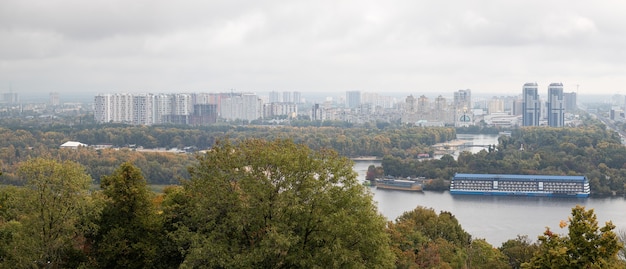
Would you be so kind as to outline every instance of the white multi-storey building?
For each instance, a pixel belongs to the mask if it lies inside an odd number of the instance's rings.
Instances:
[[[172,111],[171,111],[173,115],[188,115],[192,114],[193,110],[193,105],[191,95],[187,94],[173,94],[172,96],[171,94],[172,102]]]
[[[272,118],[278,116],[284,116],[295,117],[298,113],[297,105],[294,103],[286,103],[281,102],[277,103],[271,103],[263,104],[263,118]]]
[[[144,94],[138,95],[133,96],[133,102],[132,109],[133,113],[132,118],[132,124],[141,125],[150,125],[154,123],[153,118],[153,99],[151,94]]]
[[[112,114],[110,102],[110,95],[106,95],[102,94],[101,95],[97,95],[94,99],[94,118],[96,122],[104,123],[109,122],[112,120]]]
[[[281,102],[282,100],[279,92],[273,91],[272,90],[269,94],[269,101],[270,103],[274,103]]]
[[[146,125],[167,123],[174,119],[176,123],[180,123],[186,116],[193,114],[193,96],[190,94],[151,94],[103,94],[97,95],[94,99],[94,118],[97,122],[104,123],[112,122],[121,123],[130,123],[140,125]],[[204,98],[208,100],[201,100],[209,103],[208,98]]]
[[[347,108],[355,109],[359,107],[361,103],[361,92],[359,91],[347,91],[346,94],[346,102]]]
[[[292,102],[297,104],[302,103],[302,97],[301,92],[297,91],[294,91],[292,94],[292,100],[293,98]]]
[[[130,94],[100,94],[94,98],[94,117],[97,122],[106,123],[110,122],[127,123],[131,123],[133,118],[133,96]]]
[[[165,123],[163,117],[163,115],[168,115],[172,113],[171,110],[172,105],[170,96],[166,94],[158,94],[153,96],[153,105],[152,109],[153,115],[153,120],[155,124],[160,124]]]
[[[495,97],[488,101],[488,111],[490,114],[495,113],[499,113],[504,112],[504,100],[500,98]]]
[[[256,94],[248,93],[242,94],[232,94],[226,98],[222,98],[221,103],[220,109],[220,114],[223,119],[230,120],[240,119],[243,120],[252,121],[261,118],[262,108],[262,101]]]
[[[242,94],[243,104],[243,112],[242,119],[250,121],[258,119],[261,117],[262,103],[261,101],[256,94]]]

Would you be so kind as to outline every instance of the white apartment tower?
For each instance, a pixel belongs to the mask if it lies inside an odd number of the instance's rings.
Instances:
[[[172,114],[172,101],[169,95],[165,94],[157,94],[153,96],[153,105],[152,109],[153,115],[153,120],[155,124],[160,124],[165,123],[163,115],[168,115]]]
[[[153,116],[152,112],[153,104],[152,95],[148,94],[144,94],[138,95],[133,96],[133,102],[132,109],[133,113],[132,118],[132,124],[139,125],[149,125],[153,124]]]
[[[94,102],[94,117],[97,122],[104,123],[112,122],[125,123],[131,123],[133,119],[133,96],[130,94],[100,94],[95,97]]]
[[[171,98],[172,98],[172,105],[171,114],[176,115],[190,115],[193,111],[193,107],[191,95],[187,94],[173,94]]]
[[[271,91],[270,93],[269,91],[269,102],[272,103],[276,103],[281,102],[282,99],[281,98],[280,93],[275,91]]]
[[[302,102],[302,97],[301,92],[297,91],[294,91],[292,94],[292,98],[294,103],[298,104]]]
[[[361,95],[360,91],[347,91],[346,94],[346,103],[348,108],[350,108],[355,109],[359,107],[361,103]]]
[[[221,117],[227,120],[233,120],[238,119],[250,121],[255,120],[261,118],[262,108],[262,103],[256,94],[246,93],[242,94],[232,94],[228,97],[222,99],[220,109],[219,108]]]
[[[289,102],[293,102],[292,97],[292,93],[287,91],[283,92],[283,95],[282,102],[289,103]]]

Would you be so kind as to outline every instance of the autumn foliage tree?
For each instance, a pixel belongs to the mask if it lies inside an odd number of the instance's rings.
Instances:
[[[539,237],[539,249],[532,258],[530,262],[523,264],[523,268],[625,268],[626,263],[618,259],[617,255],[619,251],[623,246],[613,231],[615,227],[610,221],[605,223],[605,226],[599,228],[593,209],[587,210],[582,206],[577,206],[572,209],[571,217],[566,221],[560,223],[561,228],[568,227],[568,231],[567,235],[560,235],[547,228],[543,235]]]

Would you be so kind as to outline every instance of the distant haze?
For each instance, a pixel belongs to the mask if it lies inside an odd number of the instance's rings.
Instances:
[[[462,1],[354,1],[321,0],[317,1],[284,1],[216,0],[208,1],[122,0],[96,1],[62,0],[56,1],[4,0],[0,3],[0,92],[14,91],[24,95],[54,93],[83,95],[110,92],[214,92],[235,90],[264,93],[269,91],[338,92],[357,90],[369,92],[428,93],[449,93],[461,89],[504,95],[518,94],[525,82],[537,82],[543,93],[550,82],[563,82],[566,92],[578,91],[582,94],[625,94],[626,76],[626,2],[617,0],[599,1],[566,0]]]

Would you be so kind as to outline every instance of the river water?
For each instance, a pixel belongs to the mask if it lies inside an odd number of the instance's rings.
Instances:
[[[617,226],[616,230],[626,230],[626,198],[590,198],[584,199],[568,198],[488,196],[457,195],[453,196],[446,192],[411,192],[387,190],[380,190],[373,187],[369,187],[380,212],[389,220],[394,220],[404,212],[409,211],[419,206],[434,209],[438,214],[441,210],[451,212],[459,221],[464,230],[471,234],[473,238],[484,238],[495,247],[500,247],[502,243],[509,239],[514,239],[519,235],[527,235],[533,241],[545,231],[545,227],[550,227],[553,232],[563,234],[567,233],[567,228],[563,229],[559,228],[559,221],[568,219],[571,214],[571,209],[577,205],[581,205],[589,209],[593,209],[597,216],[600,228],[607,221],[611,221]],[[478,145],[497,144],[497,137],[485,135],[458,135],[459,139],[471,140]],[[370,164],[381,165],[376,161],[356,161],[354,169],[359,175],[359,179],[364,181],[367,168]],[[477,152],[482,148],[471,147],[468,151]]]

